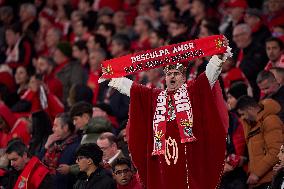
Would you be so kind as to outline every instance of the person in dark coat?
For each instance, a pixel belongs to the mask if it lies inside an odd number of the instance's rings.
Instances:
[[[112,177],[110,172],[107,172],[104,168],[99,165],[102,161],[103,152],[96,143],[88,143],[80,146],[76,154],[77,159],[76,162],[79,166],[81,172],[80,173],[77,181],[73,188],[74,189],[116,189],[116,184]]]
[[[271,188],[274,189],[283,189],[284,187],[284,145],[281,145],[280,150],[277,156],[279,159],[279,163],[277,164],[273,167],[273,171],[276,173],[273,178],[271,185]]]

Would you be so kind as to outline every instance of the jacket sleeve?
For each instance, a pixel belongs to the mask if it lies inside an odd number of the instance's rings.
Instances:
[[[264,125],[263,131],[265,147],[265,156],[259,161],[256,164],[254,172],[258,177],[262,177],[266,173],[271,170],[273,166],[277,163],[278,160],[277,155],[279,151],[280,147],[283,143],[283,134],[282,132],[283,124],[279,117],[275,115],[271,115],[264,119],[263,123]]]
[[[43,180],[38,188],[39,189],[49,189],[53,187],[53,177],[49,174],[47,174]]]

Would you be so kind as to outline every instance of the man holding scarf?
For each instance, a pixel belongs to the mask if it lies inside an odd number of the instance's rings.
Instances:
[[[174,188],[183,189],[212,189],[217,187],[222,173],[225,154],[225,137],[227,122],[226,111],[220,89],[219,83],[216,82],[221,71],[222,64],[231,54],[230,47],[227,47],[227,51],[221,60],[216,54],[211,58],[206,68],[205,74],[201,74],[195,81],[189,84],[185,83],[186,79],[185,74],[186,68],[180,63],[173,65],[169,65],[165,67],[166,80],[167,90],[154,89],[150,89],[137,84],[126,78],[115,78],[110,81],[109,86],[115,88],[124,94],[130,96],[129,126],[128,130],[129,138],[129,146],[132,158],[142,181],[146,188],[151,189],[157,188],[170,189]]]

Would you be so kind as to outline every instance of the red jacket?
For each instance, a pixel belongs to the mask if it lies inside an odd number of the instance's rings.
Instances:
[[[0,148],[4,148],[6,147],[8,142],[13,138],[21,138],[22,140],[26,145],[29,144],[30,138],[30,134],[28,130],[28,122],[22,119],[17,119],[15,116],[5,104],[1,103],[0,106],[0,115],[4,120],[6,123],[8,127],[8,130],[6,131],[0,130]]]

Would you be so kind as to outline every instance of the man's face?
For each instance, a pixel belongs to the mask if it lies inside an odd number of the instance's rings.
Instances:
[[[46,74],[48,72],[49,64],[45,59],[39,58],[36,63],[36,65],[37,69],[40,74]]]
[[[160,47],[161,43],[160,45],[160,40],[156,33],[155,32],[151,32],[150,35],[150,36],[149,40],[152,48],[156,48]]]
[[[55,135],[59,137],[61,138],[59,139],[63,139],[63,138],[65,135],[67,131],[66,132],[66,127],[64,127],[60,118],[55,118],[53,126],[53,128],[52,128]]]
[[[237,99],[230,94],[228,92],[227,96],[228,98],[227,99],[227,103],[229,110],[234,109],[236,107]]]
[[[118,44],[116,41],[112,41],[111,46],[111,54],[113,57],[117,57],[118,56],[123,52],[123,48],[122,45]]]
[[[160,14],[161,18],[164,23],[168,23],[169,21],[173,19],[174,15],[174,14],[171,10],[171,9],[169,5],[164,5],[166,6],[162,6],[160,9]]]
[[[269,41],[271,42],[266,42],[266,52],[268,57],[270,61],[274,62],[278,60],[280,57],[282,53],[281,49],[280,48],[280,47],[277,42],[273,41]]]
[[[279,159],[281,165],[284,165],[284,147],[282,144],[279,152],[277,156]]]
[[[239,108],[238,113],[240,116],[240,118],[247,122],[249,125],[253,125],[256,121],[257,116],[257,112],[252,108],[247,108],[243,110],[240,110]]]
[[[267,79],[265,80],[261,81],[263,82],[258,83],[258,86],[263,94],[267,95],[265,96],[272,94],[278,90],[279,86],[279,84],[275,81],[270,81]]]
[[[185,81],[185,77],[180,71],[173,69],[171,70],[169,70],[166,74],[166,80],[167,90],[170,91],[174,91],[181,87],[184,83]]]
[[[24,169],[26,163],[28,162],[28,158],[26,153],[23,154],[23,156],[17,155],[19,154],[15,152],[11,152],[13,153],[7,154],[8,161],[9,160],[11,162],[11,166],[18,171],[20,171]]]
[[[82,156],[78,156],[76,160],[77,165],[78,163],[79,169],[81,172],[87,172],[89,168],[89,162],[91,161],[90,158],[89,158]]]
[[[81,116],[74,116],[73,119],[73,124],[75,125],[76,129],[82,130],[84,126],[88,123],[89,119],[88,115],[85,113]]]
[[[98,139],[97,141],[97,145],[100,147],[103,152],[103,160],[107,161],[111,158],[116,154],[117,150],[116,144],[110,144],[109,140],[107,139]]]
[[[6,30],[5,35],[6,42],[8,46],[14,46],[19,38],[19,34],[14,32],[15,31],[10,30]]]
[[[128,166],[129,165],[124,164],[122,165],[117,165],[116,164],[115,169],[113,173],[113,176],[116,181],[119,185],[126,185],[131,181],[133,174],[131,170]]]
[[[247,47],[249,45],[248,41],[250,41],[251,37],[250,39],[250,34],[248,32],[242,31],[243,30],[239,27],[236,27],[233,31],[233,40],[236,44],[239,49],[243,49]]]
[[[245,14],[244,20],[246,24],[248,24],[252,29],[254,27],[261,21],[259,17],[253,15],[247,14]]]

